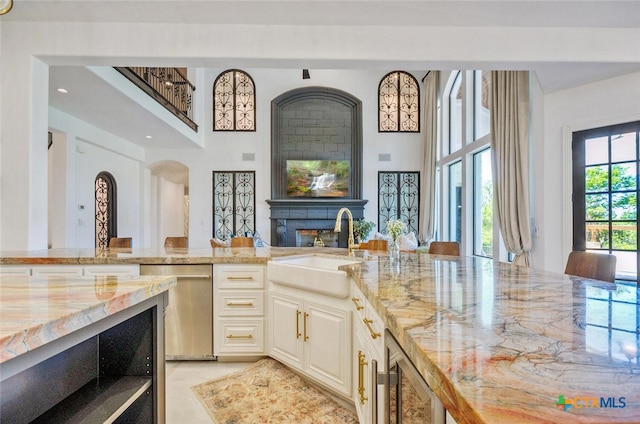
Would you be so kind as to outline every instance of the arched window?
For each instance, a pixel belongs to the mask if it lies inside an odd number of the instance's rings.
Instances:
[[[98,248],[107,248],[111,237],[117,237],[117,190],[115,180],[111,174],[107,172],[100,172],[95,179],[95,246]]]
[[[213,87],[213,131],[255,131],[255,85],[253,80],[250,75],[240,70],[231,69],[224,72],[219,75],[214,82]]]
[[[395,71],[389,73],[383,77],[379,85],[378,93],[379,95],[379,132],[420,132],[420,93],[417,80],[409,73],[402,71]]]

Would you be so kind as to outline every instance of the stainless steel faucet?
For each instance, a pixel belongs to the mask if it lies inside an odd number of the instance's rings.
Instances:
[[[349,226],[348,247],[350,256],[354,254],[354,249],[359,247],[359,245],[355,244],[353,228],[353,217],[351,212],[348,208],[344,207],[339,210],[337,215],[336,220],[334,231],[338,233],[341,231],[341,220],[343,213],[347,212]]]

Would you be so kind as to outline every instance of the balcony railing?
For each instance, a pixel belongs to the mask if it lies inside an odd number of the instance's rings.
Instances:
[[[195,87],[186,77],[181,69],[162,67],[158,68],[142,67],[115,67],[115,69],[152,97],[184,122],[197,133],[198,128],[197,124],[193,121],[193,94]]]

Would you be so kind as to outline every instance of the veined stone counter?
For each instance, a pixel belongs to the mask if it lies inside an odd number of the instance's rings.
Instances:
[[[168,290],[176,285],[175,277],[160,276],[124,277],[103,276],[91,277],[25,277],[0,275],[0,364],[71,333]]]
[[[640,309],[637,287],[610,284],[496,262],[482,258],[403,254],[400,267],[389,266],[387,257],[380,257],[349,268],[349,273],[418,369],[458,423],[563,423],[574,422],[597,423],[640,423],[640,328]]]
[[[30,265],[47,264],[51,265],[106,264],[222,264],[228,263],[245,264],[264,264],[271,258],[301,254],[320,254],[345,255],[349,252],[344,248],[287,247],[262,247],[258,248],[226,248],[150,249],[53,249],[33,251],[0,251],[0,265]]]

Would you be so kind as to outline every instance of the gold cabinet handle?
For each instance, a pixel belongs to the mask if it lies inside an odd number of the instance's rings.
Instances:
[[[358,350],[358,389],[359,397],[361,405],[364,405],[368,398],[364,396],[365,392],[364,379],[364,367],[369,364],[365,360],[365,356],[363,352]]]
[[[230,334],[226,337],[229,339],[252,339],[253,337],[251,334],[247,335],[236,335]]]
[[[364,309],[364,306],[359,305],[360,298],[352,297],[351,301],[355,304],[355,308],[356,310],[360,310]]]
[[[251,307],[253,306],[253,302],[228,302],[225,304],[229,307]]]
[[[304,315],[304,341],[306,341],[310,338],[307,335],[307,319],[309,316],[309,314],[305,312]]]
[[[302,335],[299,330],[299,317],[302,312],[298,310],[296,310],[296,338],[299,339]]]
[[[373,320],[369,319],[367,319],[366,316],[363,320],[369,331],[371,336],[374,340],[381,336],[381,333],[377,332],[376,332],[372,329],[371,325],[373,322]]]
[[[252,276],[226,276],[227,280],[244,281],[250,281],[254,279]]]

